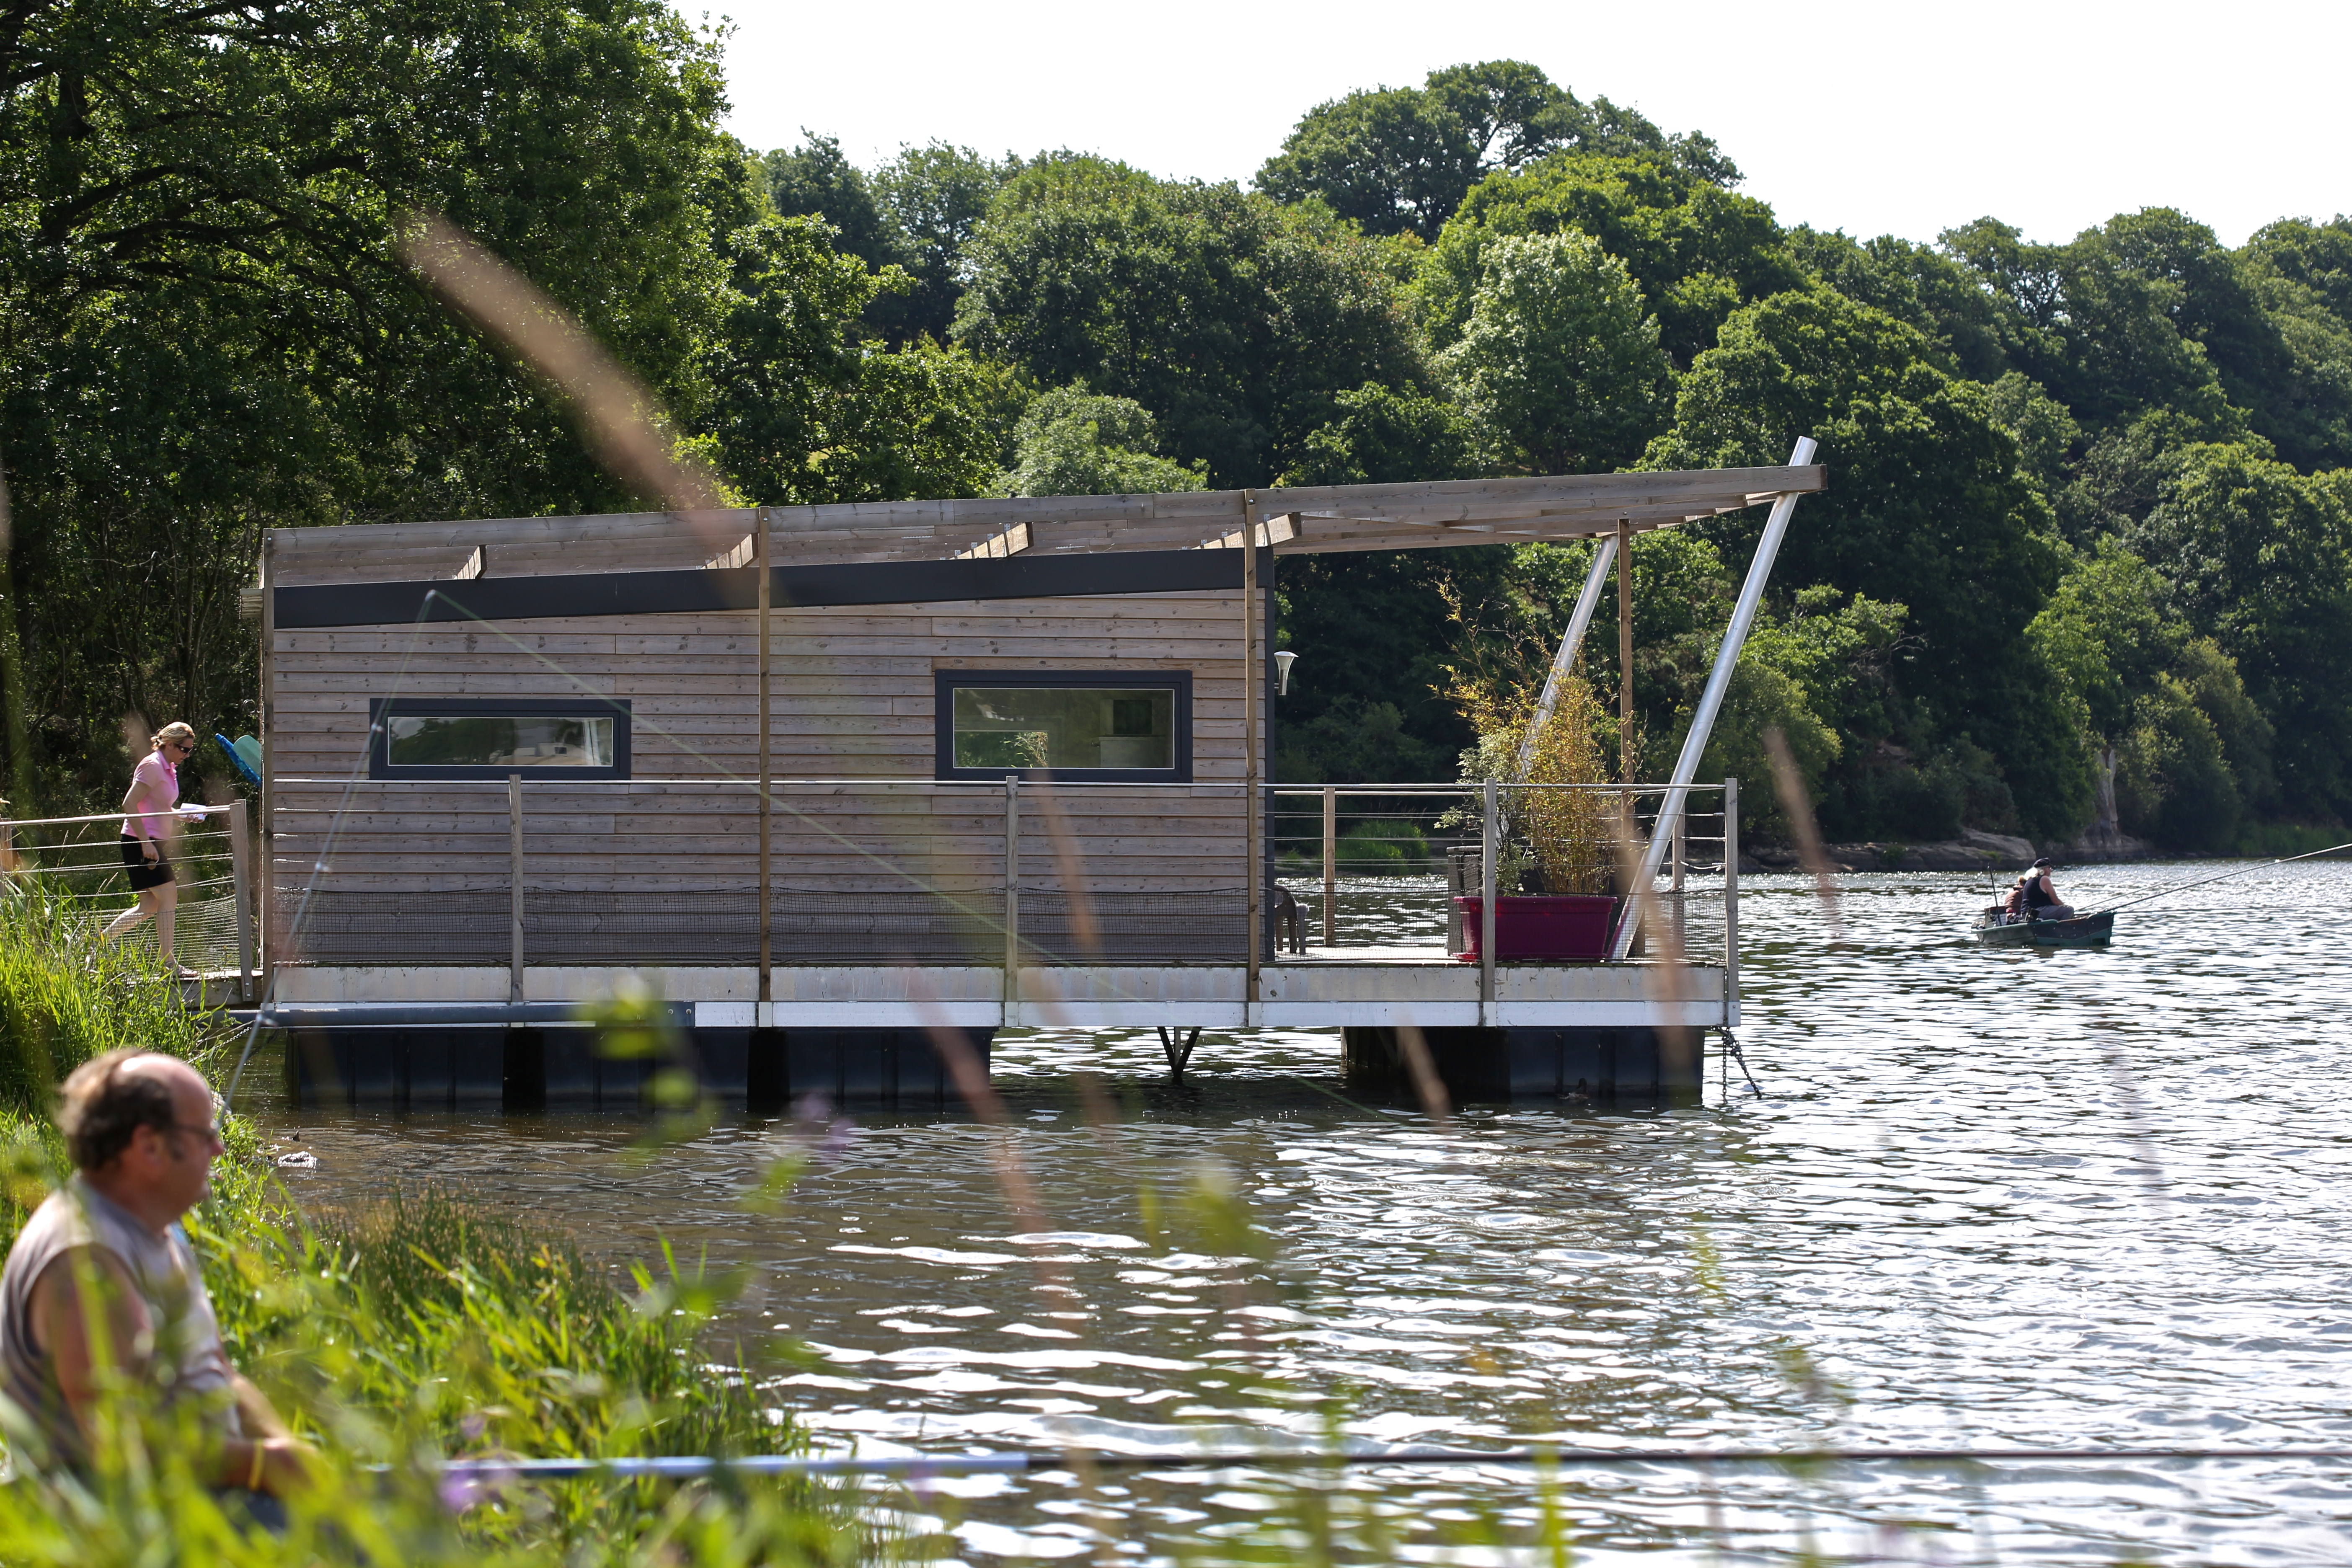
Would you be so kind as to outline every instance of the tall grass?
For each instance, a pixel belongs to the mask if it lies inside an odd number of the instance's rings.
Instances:
[[[318,1489],[294,1503],[292,1527],[283,1538],[236,1529],[195,1470],[196,1436],[127,1391],[92,1471],[78,1477],[27,1474],[0,1489],[0,1562],[95,1564],[255,1563],[836,1564],[876,1551],[847,1490],[796,1481],[581,1482],[451,1494],[440,1483],[440,1458],[793,1453],[803,1435],[762,1406],[756,1378],[733,1349],[708,1343],[729,1283],[665,1258],[621,1280],[566,1239],[445,1192],[393,1189],[365,1209],[305,1217],[278,1185],[252,1125],[225,1114],[228,1154],[216,1165],[212,1194],[187,1216],[231,1358],[326,1456]],[[57,1079],[79,1061],[121,1044],[166,1051],[217,1069],[235,1032],[180,1005],[176,986],[70,940],[50,910],[21,899],[0,906],[0,1244],[7,1243],[66,1168],[61,1140],[45,1112]]]
[[[236,1033],[223,1015],[200,1013],[183,1005],[178,986],[153,973],[149,962],[129,944],[100,945],[75,922],[70,905],[0,882],[0,1107],[34,1114],[44,1110],[56,1083],[81,1061],[123,1045],[173,1053],[205,1067]]]

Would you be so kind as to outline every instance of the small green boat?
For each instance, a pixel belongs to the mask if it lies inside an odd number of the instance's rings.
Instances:
[[[1989,910],[1979,916],[1975,928],[1976,939],[1984,945],[2000,945],[2077,948],[2106,945],[2112,937],[2115,911],[2109,910],[2066,920],[2002,922],[1997,910]]]

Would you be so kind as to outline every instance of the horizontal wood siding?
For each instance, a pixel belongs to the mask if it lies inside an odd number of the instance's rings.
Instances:
[[[1002,908],[1003,790],[992,784],[883,789],[882,781],[929,781],[935,765],[934,673],[940,669],[1191,670],[1194,685],[1192,786],[1024,785],[1022,886],[1038,896],[1039,930],[1093,931],[1149,916],[1158,894],[1172,921],[1244,887],[1242,696],[1237,593],[1197,594],[774,612],[772,719],[777,821],[772,868],[782,929],[789,899],[827,909],[939,896],[958,909]],[[599,896],[711,893],[749,900],[757,885],[757,629],[750,613],[709,615],[281,631],[274,638],[278,699],[268,749],[277,820],[271,851],[283,908],[323,860],[333,908],[362,910],[370,901],[434,919],[434,894],[502,895],[509,883],[509,837],[504,782],[367,781],[363,748],[373,698],[622,695],[633,702],[632,780],[609,784],[524,774],[526,887],[591,910]],[[1127,912],[1068,915],[1073,886]],[[741,910],[713,921],[740,935]],[[572,910],[549,906],[552,931]]]

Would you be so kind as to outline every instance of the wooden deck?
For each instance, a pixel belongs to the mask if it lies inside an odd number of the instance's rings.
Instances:
[[[760,1003],[755,967],[686,966],[650,970],[556,967],[526,969],[521,993],[526,1007],[584,1003],[640,974],[670,1001],[689,1005],[698,1028],[867,1028],[1323,1027],[1413,1025],[1427,1027],[1736,1027],[1739,1008],[1721,966],[1498,964],[1493,1002],[1480,1001],[1481,971],[1433,949],[1341,950],[1266,966],[1260,973],[1258,1000],[1249,1001],[1244,965],[1029,967],[1019,971],[1017,994],[1007,997],[1003,969],[990,966],[797,966],[772,971],[772,1002]],[[320,967],[280,970],[272,1003],[299,1017],[331,1007],[343,1024],[365,1023],[367,1010],[507,1004],[510,974],[505,967]]]

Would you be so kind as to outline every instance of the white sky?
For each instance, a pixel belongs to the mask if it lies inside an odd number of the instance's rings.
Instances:
[[[2243,0],[2230,4],[1885,0],[1780,6],[1700,0],[1639,5],[1588,0],[1490,0],[1482,5],[1200,0],[1181,6],[1045,0],[985,5],[897,0],[858,5],[731,0],[736,33],[727,54],[735,134],[758,149],[796,143],[802,127],[835,136],[862,166],[934,137],[994,153],[1066,146],[1118,157],[1163,176],[1247,180],[1307,107],[1360,87],[1417,85],[1431,68],[1492,58],[1528,58],[1577,93],[1634,106],[1666,129],[1714,135],[1782,221],[1930,241],[1940,229],[1990,213],[2049,241],[2144,205],[2182,207],[2233,246],[2271,218],[2352,211],[2342,74],[2352,53],[2352,5]]]

